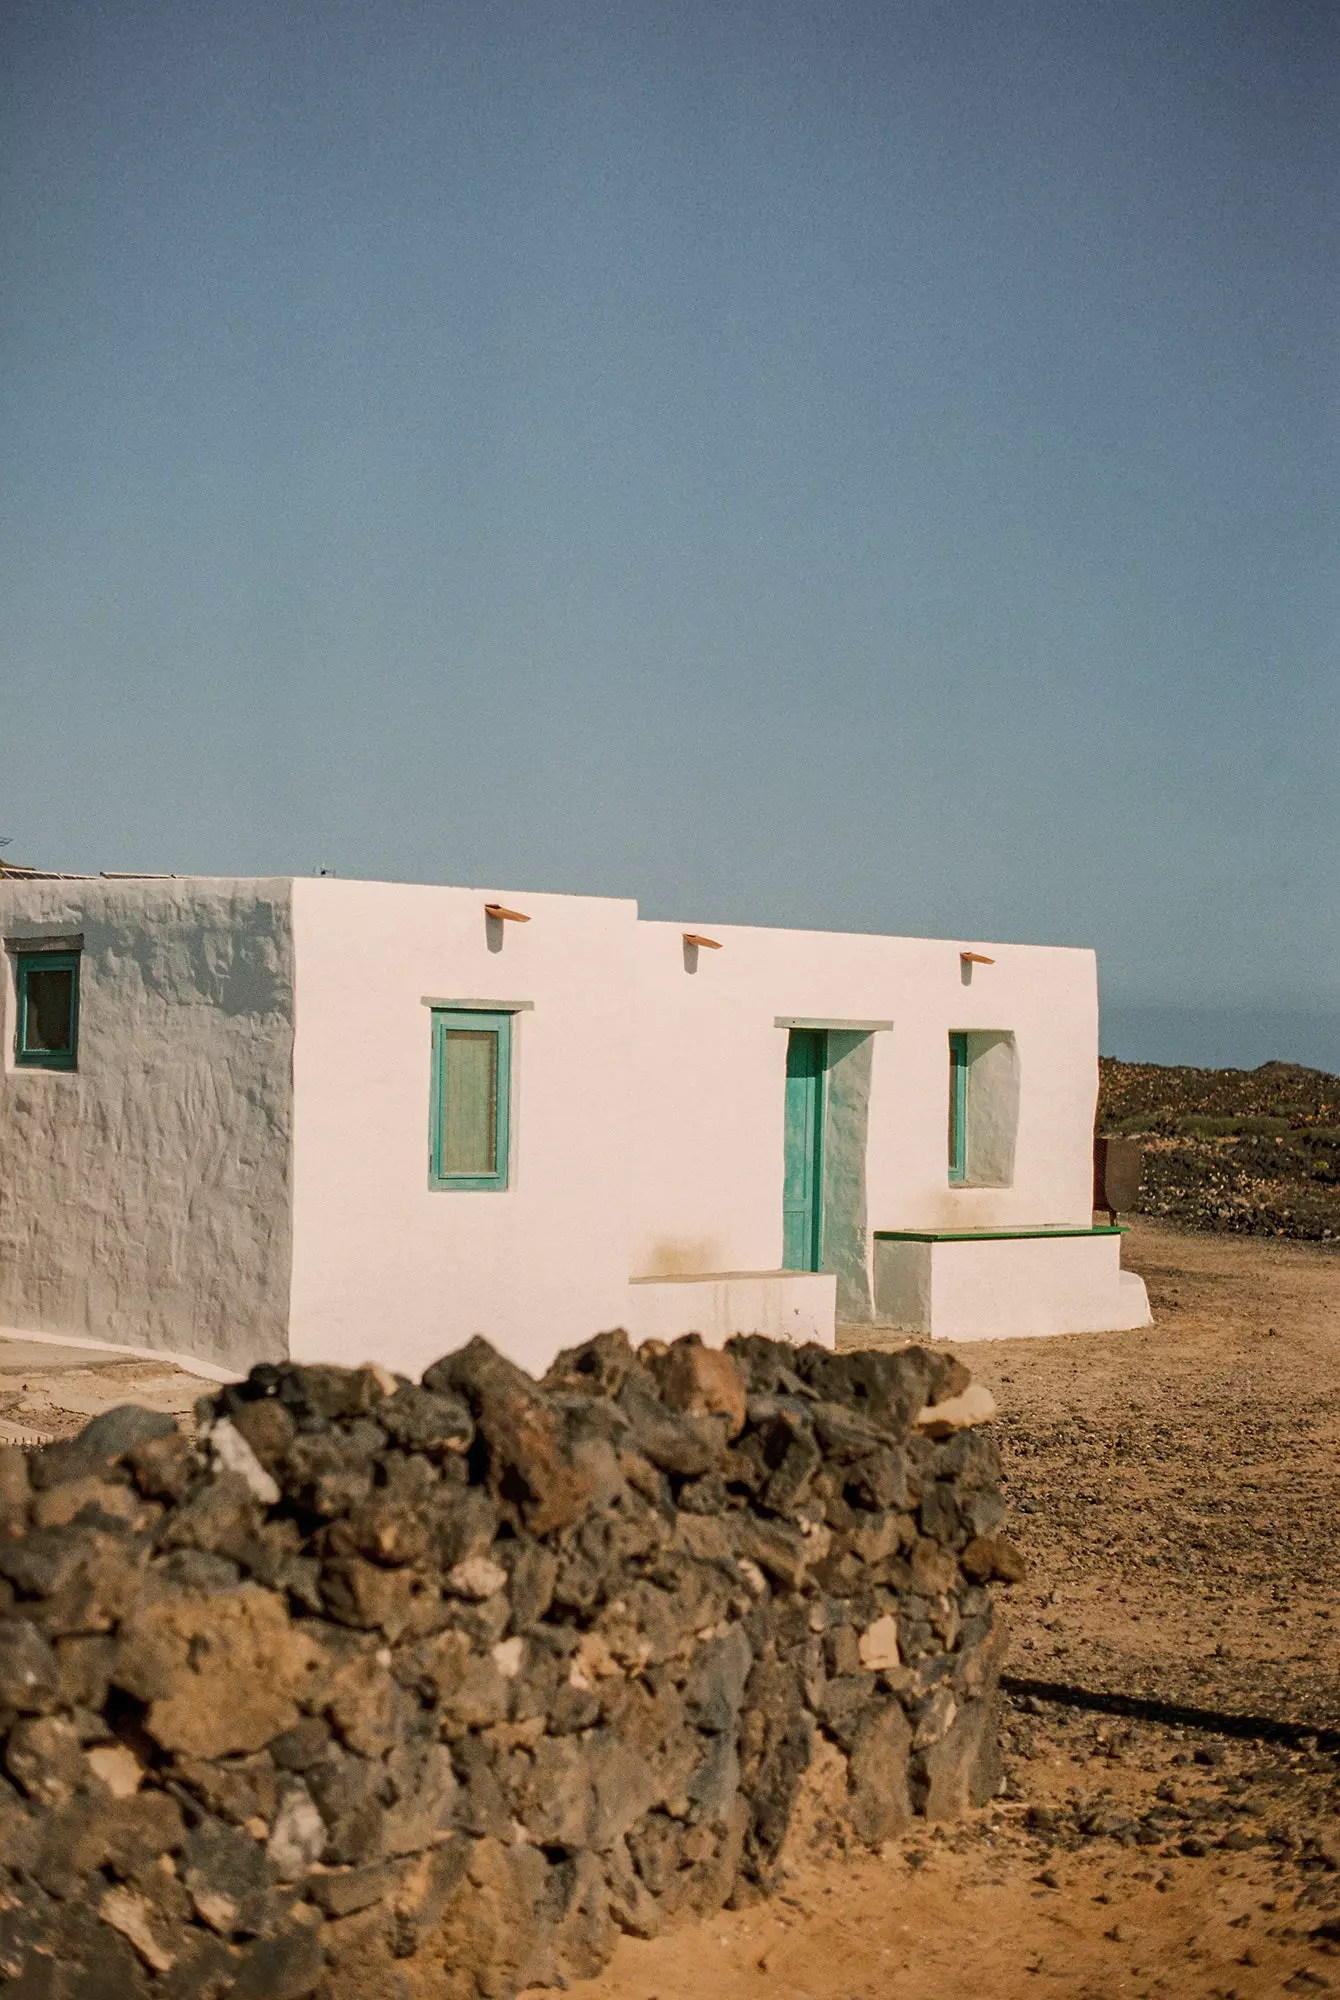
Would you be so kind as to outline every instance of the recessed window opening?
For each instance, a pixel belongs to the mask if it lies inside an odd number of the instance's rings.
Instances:
[[[506,1013],[434,1009],[433,1021],[430,1139],[430,1184],[433,1188],[472,1191],[506,1190],[509,1174],[512,1016]]]
[[[15,977],[17,1008],[15,1060],[17,1066],[73,1070],[77,1065],[79,952],[34,952],[15,955]]]
[[[967,1148],[967,1111],[968,1039],[965,1033],[951,1033],[949,1037],[949,1064],[948,1170],[951,1183],[962,1183],[966,1178]]]
[[[1013,1033],[997,1030],[953,1031],[949,1037],[948,1178],[951,1187],[1007,1187],[1013,1184],[1019,1103],[1019,1069],[1017,1047]]]

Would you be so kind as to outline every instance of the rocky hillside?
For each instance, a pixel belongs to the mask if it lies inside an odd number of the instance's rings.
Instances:
[[[1099,1132],[1139,1137],[1146,1148],[1141,1211],[1196,1228],[1318,1240],[1340,1240],[1340,1077],[1294,1064],[1271,1062],[1251,1071],[1135,1064],[1104,1058],[1100,1062]]]

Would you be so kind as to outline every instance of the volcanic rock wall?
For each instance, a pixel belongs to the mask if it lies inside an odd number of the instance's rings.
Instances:
[[[994,1692],[1001,1644],[986,1583],[1020,1573],[1006,1541],[995,1450],[972,1420],[990,1406],[956,1362],[924,1349],[843,1355],[746,1338],[717,1353],[689,1338],[666,1350],[609,1333],[560,1357],[540,1385],[478,1340],[430,1367],[420,1386],[381,1370],[265,1365],[203,1405],[194,1442],[148,1411],[118,1409],[31,1458],[0,1452],[0,1990],[26,2000],[380,2000],[475,2000],[595,1971],[622,1930],[650,1936],[668,1916],[765,1893],[800,1843],[877,1845],[919,1813],[942,1819],[988,1797],[997,1780]]]

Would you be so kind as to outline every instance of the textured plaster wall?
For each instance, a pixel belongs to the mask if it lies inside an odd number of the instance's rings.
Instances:
[[[822,1232],[822,1265],[836,1276],[836,1316],[843,1322],[868,1322],[872,1316],[867,1219],[866,1168],[874,1035],[836,1031],[829,1034],[825,1102],[824,1166],[824,1208]]]
[[[634,904],[617,900],[325,879],[294,882],[297,993],[295,1053],[295,1236],[291,1334],[296,1357],[356,1364],[371,1358],[412,1373],[479,1332],[528,1369],[543,1369],[557,1350],[627,1320],[629,1291],[628,1192]],[[435,1191],[427,1185],[432,1018],[423,998],[527,1003],[514,1019],[511,1179],[504,1191]],[[519,909],[529,923],[498,923],[484,915],[489,900]]]
[[[1097,988],[1095,956],[1087,949],[978,945],[996,961],[964,977],[958,942],[693,924],[722,943],[719,951],[684,952],[681,926],[647,922],[636,927],[637,986],[632,1185],[632,1271],[639,1275],[774,1269],[781,1263],[783,1128],[786,1034],[776,1017],[835,1022],[892,1021],[892,1029],[871,1034],[865,1186],[867,1228],[971,1229],[1090,1223],[1092,1188],[1092,1133],[1097,1091]],[[948,1035],[959,1030],[986,1037],[1012,1035],[1019,1095],[1009,1186],[950,1186],[947,1157]]]
[[[1014,1159],[1020,1100],[1020,1079],[1017,1043],[1012,1033],[973,1033],[968,1038],[966,1182],[987,1187],[1008,1187],[1014,1178]]]
[[[77,1071],[15,1068],[13,958],[4,965],[3,1075],[0,1079],[0,1324],[188,1353],[237,1369],[285,1353],[291,1243],[289,1178],[292,1038],[292,938],[288,882],[196,880],[154,882],[0,882],[0,929],[6,937],[43,931],[83,932]]]

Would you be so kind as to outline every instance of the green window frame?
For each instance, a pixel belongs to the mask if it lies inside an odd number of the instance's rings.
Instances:
[[[948,1178],[951,1184],[964,1184],[967,1176],[967,1087],[969,1058],[967,1033],[959,1032],[949,1034]]]
[[[432,1036],[429,1185],[434,1190],[505,1191],[509,1184],[511,1108],[512,1014],[436,1007],[432,1011]]]
[[[77,1068],[79,1001],[80,952],[38,951],[15,953],[16,1023],[15,1066],[69,1071]],[[68,998],[61,1000],[61,987],[46,985],[42,975],[68,974]]]

